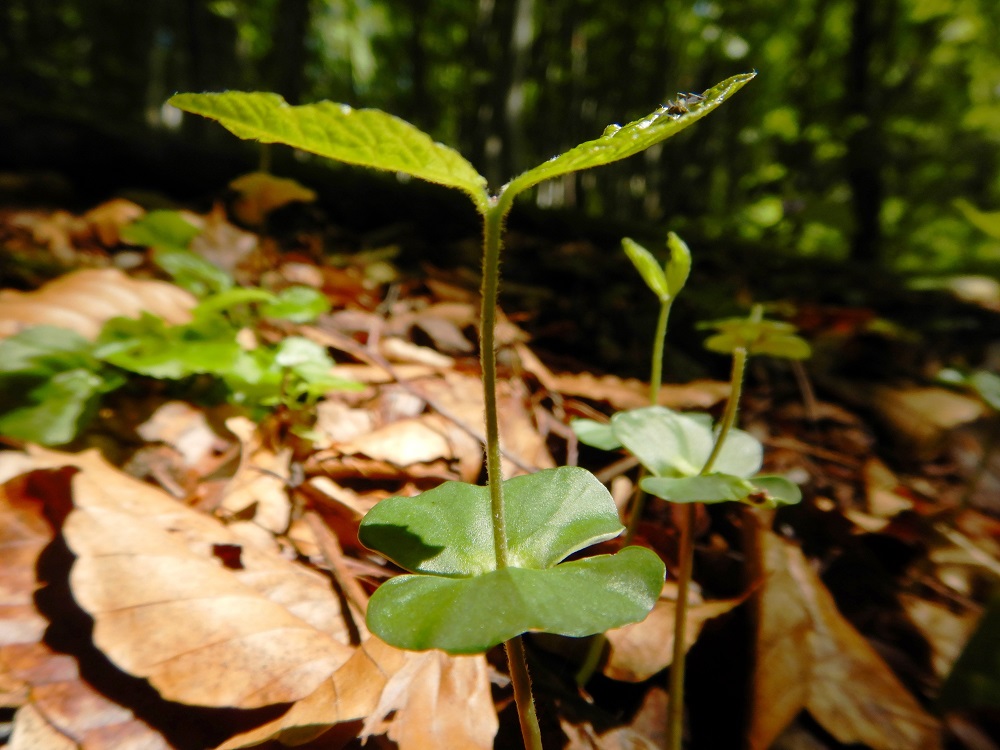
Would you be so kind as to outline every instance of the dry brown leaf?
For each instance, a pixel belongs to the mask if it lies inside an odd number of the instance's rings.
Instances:
[[[22,477],[0,488],[0,706],[16,708],[9,750],[43,750],[86,747],[94,750],[139,747],[155,750],[169,746],[162,736],[130,711],[100,694],[81,678],[76,662],[71,656],[55,653],[40,641],[49,622],[34,608],[34,593],[38,586],[36,575],[37,558],[54,534],[43,515],[45,503],[57,501],[50,492],[32,491],[31,477]]]
[[[366,720],[360,736],[364,738],[387,731],[388,737],[396,742],[401,750],[435,750],[439,748],[488,749],[493,747],[493,740],[498,728],[498,721],[491,695],[487,663],[484,656],[450,656],[438,650],[419,653],[405,652],[405,664],[389,679],[377,706]]]
[[[221,504],[223,510],[233,515],[244,514],[251,510],[254,523],[274,534],[281,534],[288,530],[291,519],[291,503],[286,489],[290,474],[291,448],[283,448],[276,452],[264,446],[260,433],[255,424],[245,417],[234,417],[226,420],[226,426],[239,439],[242,448],[240,463],[236,472],[226,487]]]
[[[141,218],[145,214],[145,210],[134,202],[119,198],[116,198],[99,205],[85,213],[82,218],[86,222],[102,246],[109,248],[117,246],[121,240],[121,228]]]
[[[757,600],[758,621],[749,746],[766,750],[803,708],[841,743],[857,743],[879,750],[941,748],[938,722],[925,712],[866,640],[840,614],[832,597],[799,548],[761,527],[756,538],[763,581]]]
[[[197,301],[187,292],[171,284],[159,281],[131,279],[117,269],[85,269],[67,274],[46,284],[38,290],[26,293],[13,290],[0,290],[0,340],[32,326],[49,325],[70,329],[89,339],[96,338],[106,320],[119,316],[138,318],[143,311],[161,317],[171,325],[187,322]]]
[[[598,376],[588,373],[572,374],[566,373],[554,374],[550,372],[545,382],[551,384],[546,387],[559,393],[608,403],[616,410],[640,408],[649,404],[649,385],[635,379],[624,379],[610,375]],[[726,398],[729,392],[729,384],[717,381],[694,381],[683,385],[668,384],[661,386],[658,403],[674,409],[708,409]]]
[[[180,504],[159,491],[115,470],[94,452],[74,455],[34,450],[38,465],[79,467],[73,479],[74,509],[64,523],[63,535],[77,558],[70,575],[71,588],[80,606],[95,619],[93,641],[111,661],[130,674],[147,679],[168,700],[197,705],[247,708],[297,700],[309,694],[353,655],[338,601],[323,576],[269,552],[246,547],[221,524]]]
[[[226,220],[225,212],[221,205],[217,205],[204,217],[184,214],[186,218],[203,230],[200,234],[194,237],[190,245],[190,250],[232,275],[240,264],[257,249],[260,241],[258,235],[240,229]]]
[[[935,675],[943,680],[950,672],[953,665],[978,624],[981,612],[971,607],[958,612],[940,603],[909,594],[900,594],[899,599],[908,616],[931,646],[932,654],[931,662]]]
[[[234,213],[239,220],[250,225],[258,225],[263,223],[269,213],[292,202],[312,202],[316,200],[316,193],[293,180],[261,172],[255,172],[238,177],[230,182],[229,186],[238,192],[240,197],[233,204]]]
[[[136,432],[147,442],[161,442],[174,448],[181,455],[185,466],[192,467],[197,465],[214,451],[225,446],[225,442],[212,430],[205,413],[204,409],[198,409],[185,401],[170,401],[157,408],[155,412],[142,424],[136,428]]]
[[[610,630],[606,634],[610,647],[608,659],[601,671],[611,679],[628,682],[642,682],[671,664],[673,656],[674,628],[676,612],[676,586],[667,585],[650,613],[643,621]],[[735,599],[711,601],[706,602],[690,597],[686,615],[685,639],[687,651],[695,644],[705,622],[730,611],[745,600],[746,596]]]
[[[873,384],[865,388],[865,397],[877,414],[893,432],[895,438],[903,442],[917,460],[933,458],[943,450],[948,433],[959,426],[973,422],[983,415],[985,407],[979,399],[940,387],[893,386],[878,384]]]

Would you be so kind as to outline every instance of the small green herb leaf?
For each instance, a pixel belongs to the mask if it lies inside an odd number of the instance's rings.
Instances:
[[[264,305],[261,312],[268,317],[285,319],[298,323],[305,323],[313,320],[330,309],[330,301],[323,293],[310,287],[300,286],[295,286],[280,291],[275,300]]]
[[[467,578],[418,575],[401,575],[382,584],[370,600],[367,617],[368,628],[391,645],[412,650],[438,648],[454,654],[479,653],[524,632],[539,631],[580,638],[643,619],[655,604],[663,585],[664,565],[657,555],[646,548],[628,547],[613,555],[596,556],[541,570],[506,568]]]
[[[256,92],[223,92],[225,93],[176,94],[168,102],[182,110],[214,119],[240,138],[269,143],[279,143],[345,163],[408,174],[424,180],[459,189],[469,194],[482,212],[487,206],[486,180],[456,151],[432,140],[430,136],[407,122],[379,110],[359,109],[326,101],[293,107],[277,94]]]
[[[581,443],[607,451],[615,450],[622,447],[622,443],[615,435],[614,430],[610,424],[599,422],[595,420],[581,418],[571,420],[570,426]]]
[[[974,389],[983,400],[994,410],[1000,411],[1000,376],[984,370],[980,370],[973,373],[969,378],[969,382]]]
[[[121,237],[126,242],[133,245],[157,248],[187,248],[193,239],[203,231],[188,221],[178,211],[158,210],[150,212],[121,229]]]
[[[565,174],[611,163],[639,153],[688,127],[715,109],[755,77],[756,72],[731,77],[703,93],[703,99],[689,105],[686,112],[677,113],[668,106],[662,106],[647,116],[619,128],[608,127],[599,138],[581,144],[520,175],[505,186],[504,191],[510,200],[519,193],[543,181]]]
[[[61,372],[30,389],[14,408],[0,412],[0,433],[16,439],[48,445],[60,445],[71,441],[96,407],[98,397],[107,390],[107,383],[101,376],[85,369],[74,369]]]
[[[388,498],[378,503],[363,519],[359,532],[361,542],[412,572],[462,577],[481,575],[497,569],[492,532],[491,507],[488,488],[457,482],[446,483],[412,498]],[[608,490],[589,472],[579,467],[561,467],[505,480],[504,491],[509,563],[513,567],[538,569],[551,567],[572,553],[598,542],[613,538],[622,532],[616,508]]]
[[[177,248],[159,247],[153,250],[153,259],[156,264],[171,276],[176,284],[199,297],[204,297],[226,291],[233,286],[233,280],[225,271],[189,250]]]

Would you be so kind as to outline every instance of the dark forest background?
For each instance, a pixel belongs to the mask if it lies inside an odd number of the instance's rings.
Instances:
[[[233,89],[277,91],[292,103],[326,99],[389,110],[463,151],[495,186],[559,151],[600,134],[606,125],[639,118],[681,91],[699,91],[732,74],[758,69],[758,80],[704,123],[632,160],[543,185],[532,196],[537,207],[580,212],[593,219],[668,228],[688,236],[803,257],[871,264],[909,274],[967,271],[997,273],[1000,243],[974,225],[984,220],[973,211],[1000,208],[1000,4],[993,0],[741,0],[637,0],[628,3],[560,0],[5,0],[0,9],[0,170],[57,170],[83,192],[142,186],[182,191],[236,174],[227,159],[257,160],[258,154],[213,124],[194,121],[163,105],[173,92]]]

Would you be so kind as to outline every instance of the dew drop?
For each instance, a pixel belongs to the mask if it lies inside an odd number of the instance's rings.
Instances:
[[[616,133],[621,129],[619,125],[615,124],[609,124],[605,129],[602,134],[603,137],[613,136]]]

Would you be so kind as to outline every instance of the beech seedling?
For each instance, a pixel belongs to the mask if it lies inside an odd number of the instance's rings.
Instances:
[[[514,690],[526,746],[542,747],[519,636],[527,630],[582,636],[643,619],[657,600],[664,580],[664,564],[652,550],[630,546],[616,553],[563,562],[567,556],[624,531],[609,493],[597,479],[583,469],[564,467],[506,480],[502,477],[496,393],[495,329],[503,224],[516,196],[547,179],[625,159],[671,137],[713,111],[756,76],[752,73],[732,77],[699,95],[686,97],[683,106],[662,105],[645,117],[622,126],[611,125],[599,136],[535,166],[491,194],[486,179],[462,156],[405,121],[381,111],[325,102],[292,107],[275,93],[176,94],[169,102],[182,110],[214,119],[241,138],[282,144],[345,163],[404,174],[465,192],[483,218],[483,263],[480,349],[485,401],[487,487],[450,482],[415,497],[383,499],[361,522],[361,541],[410,572],[382,584],[369,602],[367,620],[370,630],[393,645],[411,649],[439,648],[452,653],[476,653],[506,641]]]

